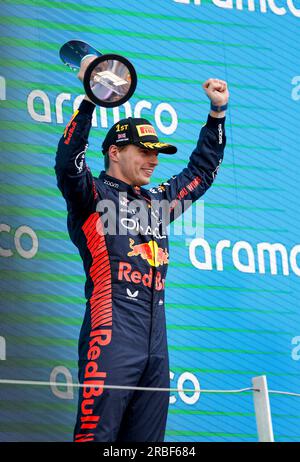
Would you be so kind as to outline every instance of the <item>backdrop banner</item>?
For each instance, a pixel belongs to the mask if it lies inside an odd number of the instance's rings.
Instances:
[[[0,383],[0,441],[71,441],[77,408],[77,354],[77,342],[85,308],[84,289],[85,278],[81,258],[68,236],[65,203],[56,184],[54,161],[57,145],[66,125],[83,98],[84,90],[75,73],[60,61],[59,51],[63,43],[76,39],[89,43],[103,54],[122,55],[132,63],[138,76],[137,88],[128,101],[114,108],[96,106],[86,159],[95,177],[103,168],[101,145],[108,128],[119,119],[130,116],[147,118],[154,125],[160,140],[178,146],[178,153],[173,156],[161,156],[152,185],[162,184],[185,167],[209,111],[209,101],[200,85],[210,77],[227,80],[230,92],[230,101],[226,121],[227,144],[224,160],[212,189],[170,228],[170,265],[166,287],[166,310],[172,387],[211,390],[234,390],[251,387],[253,377],[266,375],[269,389],[300,393],[300,218],[299,198],[300,69],[299,65],[300,7],[296,0],[279,2],[220,0],[205,1],[195,0],[132,0],[126,3],[120,0],[85,0],[62,2],[42,0],[4,0],[1,11],[0,126],[1,130],[0,183],[0,285],[0,380],[62,382],[46,386]],[[254,442],[258,440],[252,392],[234,393],[181,392],[171,392],[166,438],[170,442]],[[300,441],[300,398],[269,393],[275,441]]]

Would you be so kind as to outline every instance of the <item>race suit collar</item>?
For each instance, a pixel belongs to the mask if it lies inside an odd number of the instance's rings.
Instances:
[[[105,171],[101,171],[99,178],[101,180],[107,185],[119,191],[126,192],[128,192],[135,195],[140,195],[145,192],[145,190],[137,186],[133,186],[107,174]],[[147,192],[146,195],[147,197]]]

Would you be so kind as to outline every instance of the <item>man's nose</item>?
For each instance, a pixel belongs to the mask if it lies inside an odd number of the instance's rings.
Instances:
[[[150,156],[149,162],[154,166],[158,165],[159,161],[158,159],[158,155],[154,153],[151,153]]]

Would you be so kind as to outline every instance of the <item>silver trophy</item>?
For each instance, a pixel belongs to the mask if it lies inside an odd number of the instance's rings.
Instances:
[[[95,104],[105,107],[113,107],[121,105],[127,101],[135,91],[137,83],[137,77],[136,72],[132,64],[125,57],[115,54],[102,54],[85,42],[77,40],[70,40],[61,47],[59,54],[63,63],[76,72],[80,70],[81,61],[89,56],[96,56],[96,59],[89,64],[86,70],[83,81],[84,88],[87,95]]]

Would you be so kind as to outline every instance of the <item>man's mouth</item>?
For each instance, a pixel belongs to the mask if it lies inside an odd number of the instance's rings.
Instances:
[[[145,175],[150,177],[153,173],[154,169],[148,168],[144,168],[142,169]]]

